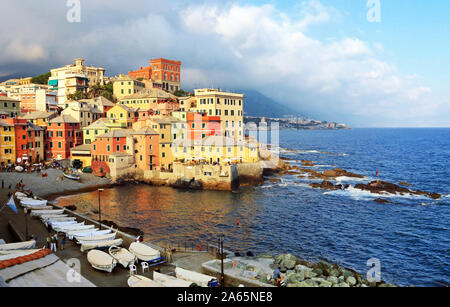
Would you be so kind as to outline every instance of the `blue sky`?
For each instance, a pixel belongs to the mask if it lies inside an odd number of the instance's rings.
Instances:
[[[344,122],[354,127],[450,127],[450,77],[448,72],[450,65],[450,7],[447,0],[424,1],[418,0],[381,0],[381,23],[370,23],[367,19],[367,0],[285,0],[281,1],[229,0],[173,0],[169,1],[135,0],[125,4],[119,0],[81,0],[81,23],[68,23],[66,19],[67,8],[65,1],[41,0],[23,0],[3,3],[3,23],[16,26],[0,28],[0,76],[18,73],[33,75],[72,62],[74,58],[83,57],[87,63],[105,67],[107,75],[115,75],[147,65],[149,58],[165,57],[183,61],[182,86],[188,88],[213,86],[227,89],[255,89],[316,119]]]

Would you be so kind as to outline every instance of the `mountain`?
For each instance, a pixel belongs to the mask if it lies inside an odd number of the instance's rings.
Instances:
[[[265,117],[277,118],[281,118],[286,115],[299,115],[301,112],[287,106],[283,105],[276,101],[270,98],[255,90],[245,90],[237,90],[236,92],[245,94],[244,103],[244,112],[246,116]]]

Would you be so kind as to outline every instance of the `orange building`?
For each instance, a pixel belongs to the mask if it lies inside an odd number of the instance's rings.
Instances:
[[[159,133],[148,127],[144,127],[132,133],[135,145],[134,144],[135,154],[135,159],[137,168],[143,170],[159,170]]]
[[[94,175],[99,176],[104,176],[110,172],[109,163],[108,165],[110,155],[120,153],[127,153],[129,149],[129,145],[127,143],[127,139],[132,131],[128,129],[121,129],[117,130],[113,130],[105,134],[99,136],[91,143],[91,147],[92,167]]]
[[[172,92],[176,91],[181,89],[180,82],[181,84],[181,61],[170,60],[162,58],[150,60],[150,66],[146,67],[141,67],[138,71],[129,71],[129,76],[136,79],[142,78],[144,80],[153,80],[157,83],[161,84],[161,88],[167,91]]]
[[[44,137],[45,129],[43,128],[28,122],[24,119],[4,119],[4,121],[14,127],[15,143],[15,154],[16,162],[20,164],[27,162],[31,163],[36,162],[40,162],[45,159],[44,152]]]
[[[47,127],[46,154],[47,158],[60,160],[70,158],[71,152],[71,148],[75,147],[83,143],[83,133],[80,127],[80,123],[71,116],[69,115],[62,115],[49,121]]]
[[[220,116],[209,116],[204,113],[194,113],[190,112],[186,114],[187,128],[187,132],[188,140],[200,140],[205,138],[209,136],[221,136],[221,120]]]

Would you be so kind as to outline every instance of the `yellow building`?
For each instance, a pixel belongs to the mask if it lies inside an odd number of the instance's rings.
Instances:
[[[107,118],[115,121],[121,123],[125,123],[128,128],[132,127],[133,122],[135,122],[139,115],[138,114],[138,110],[127,106],[118,104],[112,108],[108,111],[107,112]]]
[[[241,141],[237,141],[233,138],[220,136],[210,136],[202,140],[190,141],[185,140],[181,141],[177,141],[173,143],[174,148],[174,159],[177,161],[183,161],[187,162],[192,161],[202,162],[211,164],[246,163],[258,162],[258,149],[256,145],[251,145]]]
[[[134,79],[130,77],[122,75],[121,75],[114,81],[113,86],[113,93],[115,97],[119,100],[126,96],[128,96],[139,93],[145,90],[145,83]]]
[[[162,117],[160,118],[152,118],[147,120],[146,123],[147,126],[155,131],[159,134],[159,159],[160,167],[162,171],[167,170],[172,170],[174,159],[172,148],[172,140],[171,131],[172,123],[174,119],[169,117]],[[178,121],[177,119],[174,120]]]
[[[119,122],[113,119],[107,118],[101,118],[88,126],[83,128],[83,144],[91,144],[96,138],[96,137],[107,133],[113,130],[127,128],[127,124],[124,122]]]
[[[180,97],[178,98],[180,105],[180,111],[190,111],[190,110],[195,108],[196,106],[196,98],[191,96],[187,96],[189,97]]]
[[[158,100],[163,100],[170,99],[177,100],[177,97],[169,93],[157,88],[147,89],[144,92],[130,95],[124,96],[120,98],[118,104],[124,105],[133,108],[138,108],[144,110],[152,109],[156,111],[159,109],[158,104]]]
[[[238,140],[244,140],[244,127],[243,114],[244,116],[243,105],[244,95],[242,94],[223,92],[217,89],[195,89],[196,106],[189,111],[194,111],[202,113],[205,113],[210,116],[221,116],[221,126],[223,135]]]
[[[84,144],[73,148],[71,148],[71,154],[70,158],[72,163],[76,161],[77,160],[81,162],[82,162],[82,166],[83,168],[88,167],[92,165],[91,148],[91,144]]]
[[[6,166],[9,164],[15,163],[15,158],[16,154],[15,149],[15,132],[14,125],[8,123],[0,119],[0,162],[1,166]]]

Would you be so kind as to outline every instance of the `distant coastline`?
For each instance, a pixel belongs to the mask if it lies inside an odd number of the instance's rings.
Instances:
[[[309,130],[349,130],[352,129],[345,124],[333,122],[321,121],[316,120],[312,119],[308,119],[297,117],[274,118],[264,117],[248,116],[244,116],[244,123],[253,123],[260,127],[265,123],[268,127],[274,123],[278,123],[280,129]]]

